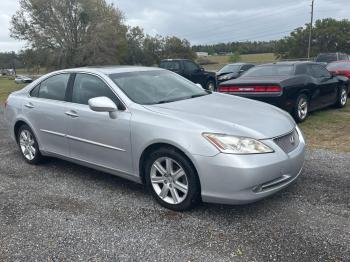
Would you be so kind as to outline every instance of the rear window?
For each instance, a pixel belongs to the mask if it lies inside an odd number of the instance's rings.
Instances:
[[[336,63],[332,63],[327,66],[327,69],[330,70],[337,70],[346,69],[350,70],[350,62],[338,62]]]
[[[324,62],[328,63],[339,60],[337,59],[337,55],[335,54],[321,54],[317,56],[316,61],[317,62]]]
[[[160,67],[165,69],[173,71],[177,71],[180,70],[180,62],[178,61],[163,61],[160,63]]]
[[[242,77],[255,77],[274,76],[286,76],[293,75],[294,70],[294,66],[292,65],[267,65],[263,66],[258,66],[251,69],[245,73]]]

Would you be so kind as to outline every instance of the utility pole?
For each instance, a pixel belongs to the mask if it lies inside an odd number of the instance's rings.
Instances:
[[[312,35],[313,23],[314,7],[314,0],[312,0],[311,7],[311,19],[310,26],[309,35],[308,50],[308,59],[310,59],[311,47]]]

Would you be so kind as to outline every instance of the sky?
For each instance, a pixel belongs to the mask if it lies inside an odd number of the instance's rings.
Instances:
[[[311,0],[185,0],[105,0],[113,4],[123,11],[127,24],[133,26],[141,26],[149,35],[176,36],[187,39],[193,44],[213,44],[222,42],[254,40],[270,40],[279,39],[289,34],[292,30],[310,21]],[[25,47],[25,43],[11,38],[9,30],[11,17],[19,8],[18,0],[1,0],[0,11],[0,51],[17,51]],[[315,0],[315,6],[314,13],[315,19],[330,17],[337,19],[350,19],[350,0]]]

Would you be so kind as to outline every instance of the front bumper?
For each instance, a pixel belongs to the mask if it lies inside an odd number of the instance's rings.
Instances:
[[[273,140],[264,140],[264,143],[274,149],[274,153],[265,154],[245,155],[219,154],[213,157],[195,156],[196,165],[200,180],[201,188],[202,200],[206,202],[226,204],[244,204],[257,201],[271,195],[288,186],[301,174],[305,156],[305,143],[302,134],[299,130],[300,142],[297,148],[288,154],[283,151]]]

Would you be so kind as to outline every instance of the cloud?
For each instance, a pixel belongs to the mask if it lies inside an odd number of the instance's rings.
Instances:
[[[193,44],[251,40],[265,40],[278,39],[286,35],[295,28],[305,25],[310,19],[310,6],[311,0],[296,0],[292,1],[278,0],[245,0],[204,0],[198,1],[188,0],[105,0],[112,3],[123,11],[126,17],[126,21],[129,25],[143,27],[146,33],[153,35],[159,34],[164,35],[173,35],[188,39]],[[10,38],[8,29],[11,16],[15,13],[19,6],[18,1],[14,0],[1,0],[0,23],[5,30],[0,30],[0,51],[20,50],[25,43]],[[315,5],[315,19],[330,17],[338,19],[350,19],[350,9],[349,0],[316,0]]]

